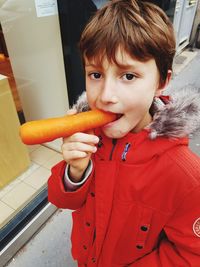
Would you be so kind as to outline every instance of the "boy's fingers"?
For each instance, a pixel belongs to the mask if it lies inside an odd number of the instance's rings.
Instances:
[[[69,109],[71,110],[68,110],[66,114],[69,115],[73,115],[77,113],[77,110],[73,109]]]
[[[66,138],[63,138],[63,141],[64,143],[69,142],[75,142],[88,143],[97,144],[99,142],[99,138],[96,136],[92,134],[78,133],[76,133],[71,136]]]
[[[75,151],[68,151],[66,154],[64,151],[63,156],[64,160],[69,164],[74,166],[75,168],[75,165],[79,168],[85,164],[85,162],[89,161],[90,158],[92,153],[88,152],[81,151],[77,151],[73,150]]]
[[[65,151],[69,152],[70,151],[79,151],[86,152],[95,153],[97,149],[96,146],[83,143],[79,142],[67,142],[69,143],[63,144],[62,150],[63,148],[63,152]]]
[[[67,153],[67,155],[64,155],[65,160],[66,160],[70,165],[71,161],[78,159],[86,158],[88,155],[89,154],[83,151],[69,151],[71,152]]]

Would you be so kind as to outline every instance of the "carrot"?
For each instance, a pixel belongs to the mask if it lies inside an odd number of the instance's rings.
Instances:
[[[98,110],[89,111],[80,113],[73,115],[68,115],[61,117],[44,119],[40,120],[32,121],[25,123],[20,127],[20,136],[24,144],[31,145],[35,144],[39,144],[52,141],[58,138],[62,137],[66,137],[71,135],[77,132],[84,132],[88,130],[100,127],[116,119],[116,114],[106,112]]]

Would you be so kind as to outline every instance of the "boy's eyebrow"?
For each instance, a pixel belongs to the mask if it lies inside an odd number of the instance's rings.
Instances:
[[[136,68],[136,66],[132,64],[118,64],[118,68],[119,66],[120,68],[125,69]]]

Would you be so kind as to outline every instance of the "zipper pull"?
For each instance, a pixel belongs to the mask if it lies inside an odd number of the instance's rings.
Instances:
[[[131,145],[130,143],[126,143],[124,150],[122,154],[122,161],[126,161],[126,156]]]

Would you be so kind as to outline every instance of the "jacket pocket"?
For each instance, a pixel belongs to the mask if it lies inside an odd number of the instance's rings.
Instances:
[[[77,210],[73,212],[72,213],[72,217],[73,223],[71,235],[72,249],[72,255],[74,259],[78,260],[79,263],[85,263],[88,253],[88,237],[86,236],[84,224],[84,219],[85,207],[82,208]]]
[[[141,209],[141,215],[138,226],[136,232],[137,230],[136,243],[136,248],[140,250],[141,249],[145,249],[147,238],[148,240],[148,236],[151,229],[151,224],[153,213],[153,212],[151,209],[144,207],[142,208]]]
[[[80,210],[77,210],[72,212],[72,221],[73,221],[71,234],[72,250],[72,255],[74,259],[78,259],[78,257],[80,254],[80,236],[81,236],[79,224],[80,218]]]
[[[146,207],[136,204],[132,209],[125,223],[121,234],[118,240],[114,251],[113,258],[113,264],[118,264],[127,265],[133,263],[138,259],[151,251],[153,247],[148,243],[149,236],[151,231],[151,225],[153,214],[153,212],[151,208]]]

